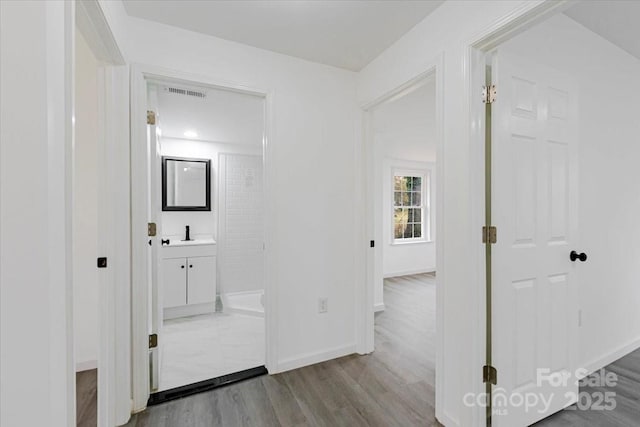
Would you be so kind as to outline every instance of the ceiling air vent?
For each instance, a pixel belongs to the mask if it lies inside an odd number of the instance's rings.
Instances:
[[[196,91],[188,89],[179,88],[173,87],[165,87],[165,91],[175,94],[195,97],[200,98],[204,98],[206,97],[206,93],[202,91]]]

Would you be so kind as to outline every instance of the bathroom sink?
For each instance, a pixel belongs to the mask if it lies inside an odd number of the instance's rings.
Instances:
[[[170,243],[167,245],[162,245],[166,247],[185,246],[211,245],[216,244],[215,240],[208,238],[210,239],[196,239],[188,241],[184,241],[180,240],[170,239]]]

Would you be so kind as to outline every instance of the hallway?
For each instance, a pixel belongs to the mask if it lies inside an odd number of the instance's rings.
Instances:
[[[433,346],[435,335],[435,279],[433,275],[425,274],[385,280],[385,311],[376,315],[375,352],[365,356],[354,355],[271,376],[265,376],[149,408],[142,413],[133,416],[127,427],[225,426],[436,426],[434,403],[435,397],[435,352]]]
[[[385,311],[376,314],[375,340],[375,352],[365,356],[354,355],[271,376],[263,376],[232,385],[152,407],[132,417],[127,427],[260,426],[440,426],[435,419],[434,399],[435,375],[435,276],[430,274],[385,279]],[[607,366],[606,371],[618,375],[618,385],[612,388],[600,387],[580,387],[582,393],[615,392],[616,407],[613,411],[577,410],[573,407],[553,415],[540,422],[535,426],[599,426],[603,425],[634,426],[640,417],[640,349]],[[90,427],[95,416],[95,370],[92,376],[87,375],[80,377],[78,391],[83,390],[88,394],[78,397],[80,425]]]

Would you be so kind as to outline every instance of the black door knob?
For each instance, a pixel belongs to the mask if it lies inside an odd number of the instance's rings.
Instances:
[[[183,269],[186,267],[183,265],[181,265],[181,268]]]
[[[587,260],[587,255],[584,253],[579,253],[579,254],[575,251],[571,251],[570,256],[570,260],[574,262],[577,260],[581,260],[579,261],[584,262]]]
[[[164,245],[166,244],[167,245],[171,244],[170,243],[170,239],[161,239],[161,244]]]

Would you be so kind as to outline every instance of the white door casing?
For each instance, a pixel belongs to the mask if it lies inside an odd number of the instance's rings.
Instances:
[[[577,398],[576,360],[578,328],[578,308],[576,270],[579,266],[569,260],[570,250],[577,249],[577,202],[578,192],[576,123],[577,119],[577,90],[569,77],[549,68],[498,52],[494,55],[492,67],[493,82],[497,88],[497,98],[492,107],[492,222],[497,228],[497,243],[493,245],[492,262],[493,275],[492,280],[493,364],[497,370],[497,385],[493,387],[493,425],[497,427],[529,425],[575,402]]]
[[[156,334],[158,338],[156,348],[150,350],[150,387],[151,391],[157,390],[160,383],[161,347],[162,341],[161,336],[163,317],[162,287],[160,283],[161,277],[159,273],[161,258],[161,243],[162,229],[161,225],[162,199],[162,193],[161,149],[159,132],[160,126],[160,115],[158,110],[157,89],[156,84],[148,84],[148,111],[154,112],[155,122],[147,126],[148,155],[147,162],[147,167],[149,175],[148,186],[148,221],[155,224],[156,230],[155,236],[149,236],[149,288],[150,292],[149,325],[149,334]]]

